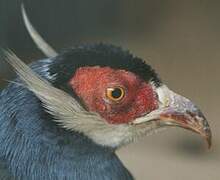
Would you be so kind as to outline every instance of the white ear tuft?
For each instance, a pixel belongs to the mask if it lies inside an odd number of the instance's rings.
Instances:
[[[45,79],[44,79],[37,74],[29,67],[16,56],[12,51],[8,50],[2,50],[3,54],[4,57],[9,64],[14,68],[18,75],[24,83],[24,85],[38,97],[42,102],[45,107],[49,113],[53,115],[57,121],[67,128],[71,129],[75,129],[75,126],[79,126],[80,124],[79,120],[83,119],[87,120],[92,117],[95,119],[93,116],[97,117],[96,116],[96,115],[87,111],[71,96],[65,92],[57,88],[52,85]]]
[[[31,37],[39,49],[48,57],[53,57],[57,56],[58,53],[46,42],[36,30],[31,23],[28,17],[25,9],[23,4],[21,4],[22,17],[23,17],[24,22],[25,26],[27,29]]]

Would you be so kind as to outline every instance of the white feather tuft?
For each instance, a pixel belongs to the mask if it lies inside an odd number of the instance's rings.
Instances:
[[[46,42],[36,30],[31,23],[28,17],[25,9],[23,3],[21,6],[22,15],[24,22],[25,26],[27,29],[31,37],[39,49],[48,57],[53,57],[57,56],[58,53]]]

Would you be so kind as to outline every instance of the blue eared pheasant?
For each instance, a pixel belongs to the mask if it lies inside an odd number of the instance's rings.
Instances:
[[[10,83],[5,89],[0,92],[0,179],[17,180],[130,180],[134,179],[115,153],[118,148],[135,140],[144,135],[164,126],[177,126],[188,129],[200,134],[211,146],[211,132],[208,124],[202,113],[192,102],[170,90],[159,78],[156,72],[147,64],[143,60],[116,46],[103,44],[85,45],[71,48],[61,53],[57,53],[43,40],[30,23],[22,7],[23,16],[27,29],[38,46],[49,58],[36,61],[28,66],[24,63],[10,51],[2,51],[2,56],[15,70],[18,76],[14,83]]]

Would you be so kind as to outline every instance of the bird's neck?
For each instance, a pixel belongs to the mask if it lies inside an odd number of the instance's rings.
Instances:
[[[54,179],[65,179],[69,180],[76,179],[81,179],[85,180],[89,179],[94,180],[108,179],[121,180],[129,180],[133,179],[130,174],[115,154],[112,149],[103,147],[94,143],[88,138],[82,134],[75,132],[71,132],[61,128],[53,121],[51,116],[44,111],[38,99],[29,91],[21,87],[14,85],[10,85],[7,89],[2,92],[0,106],[0,110],[1,114],[0,119],[0,157],[4,159],[11,173],[19,179],[45,179],[49,180]]]

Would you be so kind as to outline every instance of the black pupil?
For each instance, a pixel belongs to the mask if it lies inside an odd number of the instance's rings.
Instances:
[[[117,88],[115,88],[112,92],[112,97],[116,99],[121,97],[122,93],[121,89]]]

